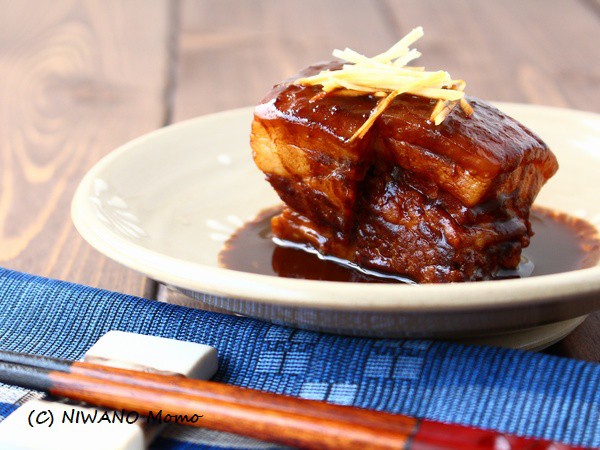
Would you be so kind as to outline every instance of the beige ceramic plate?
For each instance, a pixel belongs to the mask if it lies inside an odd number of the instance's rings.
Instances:
[[[343,333],[379,336],[469,337],[537,326],[574,318],[600,308],[600,267],[524,279],[469,283],[426,285],[355,284],[279,278],[223,269],[218,266],[218,254],[225,240],[234,230],[261,210],[279,203],[278,199],[252,162],[248,140],[252,109],[245,108],[198,118],[161,129],[126,144],[99,162],[84,178],[75,195],[71,212],[77,229],[90,244],[109,257],[148,276],[180,289],[204,303],[229,311],[302,327]],[[535,203],[584,218],[598,226],[600,221],[600,116],[590,113],[531,105],[500,104],[501,109],[528,125],[542,136],[558,157],[562,168],[545,187]]]

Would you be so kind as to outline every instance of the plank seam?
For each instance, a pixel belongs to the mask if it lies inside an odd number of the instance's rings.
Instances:
[[[178,43],[180,24],[180,0],[168,1],[168,14],[166,52],[167,64],[164,91],[163,90],[164,112],[162,124],[164,126],[171,124],[173,120],[175,94],[177,86],[176,79],[176,71],[179,61],[179,49]]]

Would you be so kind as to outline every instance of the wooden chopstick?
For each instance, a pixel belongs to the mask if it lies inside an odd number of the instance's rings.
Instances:
[[[189,425],[229,432],[286,445],[310,449],[448,449],[494,449],[499,439],[505,439],[514,448],[544,448],[567,449],[575,448],[549,442],[504,435],[489,431],[416,419],[409,417],[301,399],[208,381],[191,380],[183,377],[121,369],[84,362],[76,362],[4,351],[0,351],[0,381],[33,389],[43,390],[55,395],[113,409],[135,411],[144,416],[152,414],[155,418],[160,410],[163,416],[202,415],[199,420],[185,422]]]

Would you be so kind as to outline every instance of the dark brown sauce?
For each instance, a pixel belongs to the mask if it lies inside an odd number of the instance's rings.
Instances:
[[[219,256],[220,265],[225,268],[246,272],[282,277],[332,281],[379,283],[412,283],[409,279],[376,273],[345,265],[335,258],[324,259],[303,249],[277,245],[272,240],[270,219],[281,211],[279,207],[262,211],[256,219],[244,225],[228,240]],[[522,263],[516,271],[503,271],[498,278],[509,278],[555,274],[594,266],[600,259],[600,237],[597,229],[586,221],[566,214],[538,207],[533,207],[530,218],[535,235],[531,239],[530,246],[523,250]]]

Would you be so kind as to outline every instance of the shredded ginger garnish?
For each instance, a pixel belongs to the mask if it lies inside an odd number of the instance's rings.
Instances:
[[[347,62],[338,70],[325,70],[316,75],[295,80],[294,84],[307,85],[322,85],[323,95],[333,94],[340,95],[373,95],[381,98],[365,123],[354,133],[349,142],[362,138],[377,119],[385,110],[396,96],[404,93],[438,100],[429,119],[436,125],[440,125],[458,103],[466,115],[471,115],[474,111],[464,97],[465,80],[453,80],[447,71],[427,71],[422,67],[407,66],[407,64],[422,55],[419,51],[408,48],[424,35],[422,27],[417,27],[409,33],[388,50],[371,58],[367,57],[348,48],[344,50],[333,50],[333,56]]]

